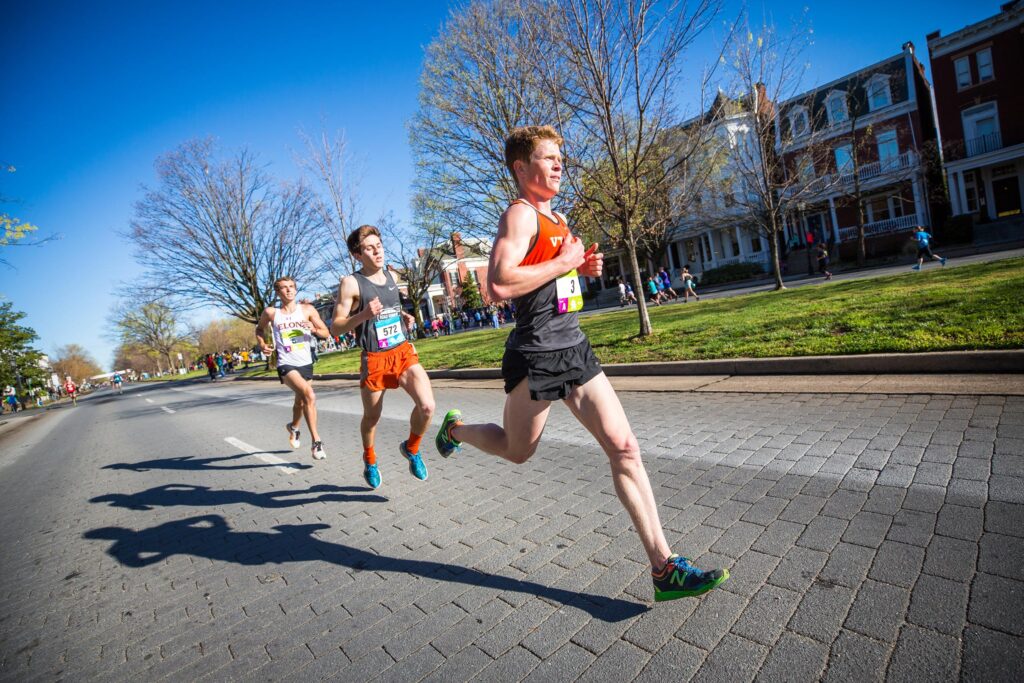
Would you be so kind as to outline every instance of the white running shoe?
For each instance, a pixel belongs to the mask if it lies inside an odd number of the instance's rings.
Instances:
[[[314,441],[312,445],[311,452],[313,460],[322,460],[327,458],[326,454],[323,447],[322,441]]]
[[[285,425],[289,435],[289,443],[292,449],[296,449],[300,447],[300,430],[294,428],[292,424],[289,423]]]

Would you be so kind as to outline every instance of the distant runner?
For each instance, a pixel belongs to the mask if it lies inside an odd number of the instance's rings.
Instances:
[[[114,386],[119,395],[123,393],[123,379],[119,373],[115,373],[112,379]]]
[[[525,463],[536,451],[549,414],[551,401],[561,400],[594,437],[608,456],[616,495],[629,514],[651,563],[655,601],[669,600],[706,593],[730,577],[726,569],[703,571],[671,551],[662,529],[652,489],[630,424],[616,395],[579,324],[577,313],[583,306],[578,277],[601,277],[604,259],[595,243],[588,250],[569,230],[565,216],[551,210],[551,202],[560,187],[562,169],[561,138],[551,126],[533,126],[514,129],[506,141],[505,161],[519,187],[519,198],[502,214],[491,254],[487,282],[493,299],[513,299],[517,313],[516,325],[507,341],[502,366],[506,395],[503,424],[463,424],[459,410],[448,411],[435,440],[441,454],[447,458],[466,443],[517,464]]]
[[[947,259],[938,255],[933,253],[930,247],[931,234],[925,231],[923,227],[919,227],[914,236],[917,242],[918,250],[917,255],[918,263],[911,269],[921,271],[926,256],[933,260],[938,260],[943,267],[946,263]]]
[[[700,298],[695,289],[695,278],[689,271],[688,264],[680,271],[680,277],[683,282],[683,289],[684,303],[688,302],[689,296],[692,294],[698,302]]]
[[[362,263],[362,269],[341,279],[331,330],[334,335],[343,335],[355,329],[357,342],[362,347],[360,387],[364,413],[360,425],[363,449],[364,479],[371,488],[379,488],[382,480],[376,460],[375,432],[382,413],[385,390],[402,387],[415,404],[410,417],[409,437],[399,445],[400,454],[407,460],[411,474],[421,481],[428,478],[427,468],[420,455],[420,442],[431,421],[435,408],[431,384],[406,330],[416,320],[402,309],[397,285],[385,265],[385,256],[379,230],[375,226],[363,225],[346,238],[349,251]]]
[[[70,376],[67,376],[63,387],[68,396],[72,399],[73,405],[77,406],[78,388]]]
[[[300,421],[304,415],[312,439],[311,456],[317,460],[326,459],[326,454],[317,429],[316,397],[312,387],[313,371],[313,357],[311,351],[314,336],[323,339],[331,334],[313,305],[296,302],[297,290],[295,280],[286,276],[277,279],[274,283],[275,291],[282,302],[280,307],[266,307],[256,327],[256,339],[263,353],[269,355],[275,351],[277,355],[277,370],[281,383],[289,387],[295,394],[291,421],[285,424],[290,446],[294,449],[300,447]],[[272,330],[272,344],[267,341],[265,331],[269,325]]]

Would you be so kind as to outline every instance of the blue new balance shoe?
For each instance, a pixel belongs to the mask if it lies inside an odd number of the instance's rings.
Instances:
[[[409,454],[407,446],[407,441],[403,441],[400,445],[400,452],[409,462],[409,469],[411,474],[418,479],[422,481],[427,480],[428,476],[427,468],[419,453]]]
[[[365,481],[372,489],[376,489],[381,485],[382,479],[376,464],[365,464],[363,475]]]

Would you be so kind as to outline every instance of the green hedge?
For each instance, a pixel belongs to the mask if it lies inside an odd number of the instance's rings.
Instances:
[[[760,264],[747,262],[742,262],[703,271],[700,280],[702,286],[733,282],[763,275],[765,271]]]

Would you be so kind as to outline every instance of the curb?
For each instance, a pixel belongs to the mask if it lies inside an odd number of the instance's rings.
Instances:
[[[897,354],[870,354],[839,356],[816,356],[656,362],[620,364],[603,364],[603,369],[608,376],[692,376],[715,375],[742,376],[777,375],[937,374],[973,374],[977,373],[1012,374],[1024,372],[1024,350],[932,352]],[[485,380],[501,379],[500,368],[437,369],[428,371],[430,379],[452,379]],[[314,374],[316,380],[359,380],[359,373]],[[245,378],[245,379],[278,381],[276,376]]]

